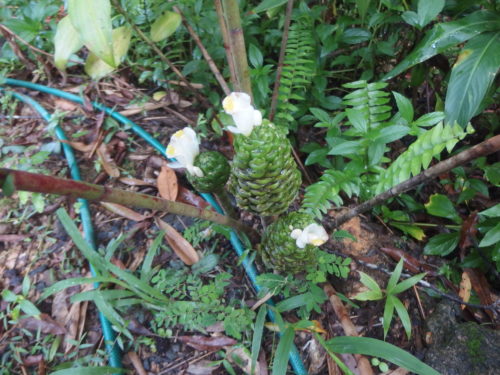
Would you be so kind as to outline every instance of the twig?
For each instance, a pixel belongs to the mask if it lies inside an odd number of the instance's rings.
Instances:
[[[338,296],[336,295],[336,291],[330,283],[323,283],[323,289],[325,293],[329,299],[337,317],[340,322],[345,333],[348,336],[358,337],[359,336],[354,325],[351,320],[347,311],[345,307]],[[373,375],[373,371],[369,362],[367,358],[359,353],[354,355],[358,363],[358,367],[361,372],[361,375]]]
[[[181,15],[183,24],[186,28],[200,50],[203,55],[216,79],[221,87],[225,94],[225,95],[229,95],[231,91],[228,86],[221,73],[217,67],[214,61],[207,50],[204,46],[195,30],[190,26],[181,10],[176,6],[172,8]]]
[[[44,51],[32,45],[21,37],[16,34],[6,26],[2,24],[0,24],[0,29],[2,29],[9,34],[17,39],[24,44],[30,49],[41,54],[48,56],[52,58],[54,57],[54,55]]]
[[[229,49],[225,51],[229,53],[228,59],[233,58],[236,76],[234,80],[236,84],[234,88],[237,91],[241,91],[248,94],[253,98],[248,66],[247,57],[243,32],[241,22],[240,12],[237,0],[222,0],[222,9],[224,17],[224,21],[226,25],[228,33]]]
[[[74,198],[81,198],[93,201],[98,201],[115,203],[133,207],[161,211],[208,220],[216,223],[228,226],[245,233],[251,238],[256,238],[256,232],[251,228],[227,216],[220,215],[214,211],[203,209],[190,205],[179,202],[171,201],[149,195],[132,192],[89,183],[15,170],[10,169],[0,168],[0,184],[5,190],[6,186],[5,183],[11,181],[11,187],[20,190],[50,194],[64,195]]]
[[[276,79],[275,81],[272,95],[270,112],[269,116],[269,120],[273,121],[275,114],[277,106],[278,95],[281,82],[281,77],[286,48],[287,45],[292,13],[294,0],[288,0],[285,18],[283,33],[280,50],[278,65],[276,73]]]
[[[500,135],[497,135],[452,157],[440,162],[417,175],[397,185],[367,201],[351,209],[346,213],[337,217],[334,221],[334,226],[337,227],[354,217],[371,209],[375,206],[384,202],[389,199],[415,187],[420,184],[460,165],[482,156],[484,156],[500,150]]]
[[[236,70],[233,58],[231,54],[229,44],[230,46],[229,32],[228,34],[226,23],[224,19],[224,16],[222,8],[221,0],[214,0],[215,9],[218,17],[219,25],[223,40],[224,48],[226,52],[227,60],[228,65],[230,73],[230,77],[233,88],[235,91],[237,86],[236,75]]]

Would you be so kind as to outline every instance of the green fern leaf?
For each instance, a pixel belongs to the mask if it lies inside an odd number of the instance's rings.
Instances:
[[[302,208],[315,216],[319,218],[329,210],[332,206],[332,204],[339,206],[343,204],[343,201],[340,195],[342,191],[349,197],[353,195],[359,195],[360,189],[360,178],[346,171],[340,171],[329,169],[322,175],[319,181],[307,187],[304,197]]]
[[[375,193],[378,194],[420,173],[422,169],[427,169],[433,158],[438,157],[445,148],[450,152],[456,144],[468,134],[470,134],[474,131],[471,126],[464,130],[459,124],[451,125],[445,125],[441,122],[431,129],[424,132],[419,136],[415,142],[410,145],[408,149],[399,156],[380,176],[379,182],[376,187]]]

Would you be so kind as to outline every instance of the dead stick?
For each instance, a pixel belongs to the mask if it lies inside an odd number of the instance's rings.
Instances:
[[[0,168],[0,184],[4,189],[9,185],[17,190],[22,190],[50,194],[63,195],[75,198],[81,198],[93,201],[98,201],[115,203],[134,207],[167,212],[182,215],[204,219],[220,224],[225,225],[246,233],[251,238],[256,238],[256,234],[254,230],[239,222],[227,216],[221,215],[215,212],[179,202],[171,201],[149,195],[132,192],[89,183],[15,170],[10,169]]]
[[[176,6],[172,8],[181,15],[183,24],[186,28],[200,50],[208,64],[210,69],[227,97],[231,91],[228,86],[222,75],[211,56],[207,50],[204,46],[195,30],[190,26],[181,10]]]
[[[231,84],[232,84],[234,91],[236,91],[238,86],[236,79],[237,79],[236,70],[234,60],[231,54],[230,49],[230,42],[229,35],[223,13],[222,7],[221,0],[214,0],[215,9],[218,17],[219,25],[223,40],[224,48],[226,52],[227,61],[230,73]]]
[[[269,120],[273,121],[277,106],[278,97],[281,81],[281,77],[288,38],[294,0],[288,0],[285,18],[283,33],[280,50],[278,65],[276,73],[276,78],[273,90],[271,102],[271,107],[269,116]]]
[[[336,291],[330,283],[323,284],[323,289],[328,297],[337,317],[339,320],[346,335],[349,336],[358,337],[359,336],[354,325],[351,320],[347,311],[345,307],[342,303],[340,299],[336,294]],[[362,375],[373,375],[373,371],[371,367],[370,363],[366,357],[359,354],[354,355],[358,363],[358,367]]]
[[[479,157],[487,155],[500,150],[500,135],[497,135],[473,147],[445,160],[440,162],[417,175],[401,183],[365,202],[351,209],[344,214],[336,218],[333,225],[337,227],[354,217],[371,209],[375,206],[384,202],[389,199],[415,187],[420,184],[456,167]]]

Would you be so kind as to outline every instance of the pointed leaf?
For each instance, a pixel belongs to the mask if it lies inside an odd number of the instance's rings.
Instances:
[[[66,16],[59,21],[54,38],[55,51],[54,56],[54,61],[57,68],[64,71],[70,56],[79,50],[83,45],[78,32],[73,26],[69,17],[70,16]]]
[[[359,273],[360,275],[360,282],[371,290],[376,291],[381,293],[381,290],[379,286],[375,280],[371,277],[365,273],[360,271]]]
[[[68,13],[72,24],[77,31],[81,40],[90,51],[112,67],[116,67],[116,64],[113,51],[112,26],[111,19],[111,6],[109,0],[68,0]]]
[[[384,340],[386,337],[393,317],[394,309],[394,299],[396,298],[391,295],[388,295],[386,301],[384,309],[383,320]]]
[[[272,369],[272,375],[285,375],[287,370],[288,358],[289,353],[292,346],[295,332],[292,326],[288,326],[285,330],[279,341],[276,351]]]
[[[393,296],[393,300],[394,306],[398,315],[399,316],[404,328],[408,338],[409,340],[411,336],[411,320],[409,316],[408,312],[402,302],[398,298],[394,297]]]
[[[158,18],[157,18],[151,27],[151,40],[154,42],[158,42],[165,39],[174,33],[181,23],[182,20],[181,15],[175,12],[168,11]]]
[[[425,206],[427,213],[435,216],[447,218],[457,223],[461,223],[462,221],[453,204],[447,196],[440,194],[435,194],[430,197],[430,201],[426,203]]]
[[[445,4],[445,0],[419,0],[418,5],[418,23],[420,27],[424,27],[438,15],[442,10]]]
[[[393,94],[395,98],[398,109],[401,114],[402,117],[410,124],[413,120],[414,112],[413,107],[411,101],[404,96],[398,93],[393,91]]]
[[[391,294],[395,295],[400,293],[408,289],[419,282],[419,281],[425,277],[426,273],[420,273],[409,278],[396,285],[390,292]]]
[[[400,277],[402,271],[404,260],[404,258],[401,258],[398,263],[389,279],[386,290],[390,294]]]
[[[132,28],[124,26],[113,30],[112,33],[113,46],[115,66],[108,64],[105,60],[101,59],[95,53],[90,53],[87,58],[85,65],[85,72],[92,78],[96,80],[101,78],[110,73],[115,69],[125,56],[128,50],[132,33]]]
[[[434,255],[445,256],[451,253],[457,246],[459,242],[460,236],[460,232],[455,232],[451,233],[447,233],[439,234],[431,238],[424,248],[424,254],[429,255]]]
[[[447,123],[457,123],[463,127],[465,127],[473,116],[480,110],[480,106],[486,93],[493,82],[497,73],[500,68],[500,54],[499,50],[500,42],[500,31],[495,32],[485,33],[477,36],[473,38],[466,44],[452,70],[449,82],[445,103],[445,114]]]
[[[491,12],[482,10],[473,13],[457,21],[437,24],[429,31],[421,42],[416,46],[412,52],[391,71],[383,77],[383,80],[388,80],[403,72],[409,68],[430,58],[444,51],[450,47],[466,41],[479,34],[486,31],[492,31],[500,29],[500,20],[498,16]]]
[[[479,247],[484,247],[492,245],[497,243],[500,242],[500,223],[497,224],[497,225],[486,232],[485,236],[484,237],[479,244]]]
[[[171,226],[164,221],[160,219],[155,220],[159,228],[165,231],[165,237],[170,246],[183,262],[188,265],[192,265],[198,262],[200,258],[197,252],[187,240],[178,232]]]

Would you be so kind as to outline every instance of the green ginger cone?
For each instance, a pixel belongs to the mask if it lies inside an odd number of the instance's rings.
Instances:
[[[222,190],[229,178],[230,172],[230,167],[228,161],[220,152],[214,151],[206,151],[208,152],[203,152],[197,155],[194,161],[194,166],[200,168],[203,173],[203,177],[199,177],[193,174],[187,174],[188,179],[195,189],[203,193],[217,192]]]
[[[230,188],[236,198],[238,206],[242,208],[263,216],[278,215],[286,210],[295,198],[301,183],[301,175],[292,156],[290,144],[284,132],[265,119],[260,126],[255,126],[248,136],[236,134],[234,144],[235,154],[232,164],[232,173],[230,183]]]
[[[317,247],[328,240],[328,236],[324,228],[315,223],[313,217],[306,213],[302,212],[293,212],[278,219],[267,228],[264,234],[260,249],[262,258],[265,264],[269,267],[281,272],[294,273],[298,273],[305,270],[308,266],[312,266],[316,261]]]

